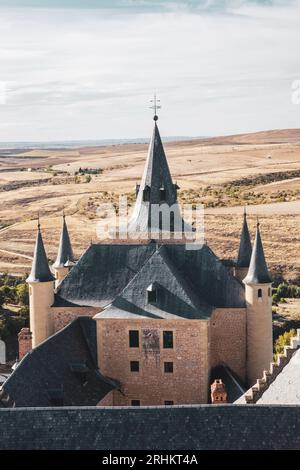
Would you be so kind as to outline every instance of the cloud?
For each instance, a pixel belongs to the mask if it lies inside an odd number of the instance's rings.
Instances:
[[[300,2],[290,2],[288,7],[281,2],[245,2],[241,1],[205,2],[168,2],[168,11],[142,11],[132,16],[124,7],[130,8],[131,2],[125,2],[105,2],[124,5],[113,12],[109,9],[25,9],[3,8],[0,17],[0,54],[1,66],[0,81],[6,83],[7,93],[6,105],[0,105],[0,121],[12,124],[0,129],[0,141],[19,140],[88,139],[142,137],[148,135],[151,127],[149,101],[155,89],[159,95],[163,105],[160,122],[163,133],[167,135],[211,135],[240,132],[277,127],[297,127],[299,120],[299,107],[291,105],[290,90],[292,80],[300,77],[298,45],[300,41],[299,20]],[[147,7],[149,1],[133,3]],[[206,11],[199,15],[199,6]]]

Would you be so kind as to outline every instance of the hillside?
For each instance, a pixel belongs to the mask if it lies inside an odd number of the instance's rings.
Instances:
[[[299,226],[300,222],[300,129],[283,129],[206,139],[165,143],[165,148],[173,178],[180,186],[179,197],[181,202],[190,204],[203,203],[206,207],[205,228],[207,240],[218,256],[229,258],[236,255],[242,216],[243,206],[249,204],[249,218],[252,234],[255,225],[256,215],[260,215],[267,256],[274,274],[297,280],[300,276],[300,259],[294,255],[300,251]],[[101,147],[71,149],[10,151],[8,155],[0,155],[0,271],[19,272],[29,271],[35,235],[37,213],[40,212],[42,225],[49,257],[55,259],[60,227],[62,209],[67,213],[74,247],[78,257],[87,246],[92,238],[96,243],[96,209],[100,202],[117,202],[119,194],[127,194],[131,206],[134,201],[134,187],[141,177],[147,152],[147,144],[123,144]]]

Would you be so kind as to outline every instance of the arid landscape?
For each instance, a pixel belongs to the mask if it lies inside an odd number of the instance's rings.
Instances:
[[[196,140],[166,143],[165,148],[173,178],[180,187],[179,196],[182,203],[199,204],[205,204],[205,233],[207,242],[219,257],[228,258],[236,256],[242,221],[243,206],[248,205],[249,224],[253,237],[257,216],[259,216],[267,260],[274,276],[281,279],[300,282],[300,129],[292,129]],[[47,150],[0,150],[0,272],[26,273],[30,267],[36,231],[37,217],[39,212],[47,252],[50,260],[55,259],[61,223],[61,213],[65,211],[76,256],[79,257],[91,241],[97,243],[96,226],[97,219],[96,208],[102,202],[118,202],[119,194],[125,194],[132,205],[135,197],[135,184],[140,181],[147,152],[147,144],[124,144],[102,147]]]

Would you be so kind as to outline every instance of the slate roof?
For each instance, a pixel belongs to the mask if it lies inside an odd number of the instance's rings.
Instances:
[[[159,218],[150,220],[153,215],[154,209],[154,205],[160,205],[164,203],[167,206],[171,206],[174,213],[175,227],[172,223],[162,229],[174,232],[182,232],[182,228],[183,222],[180,213],[180,209],[177,203],[177,193],[178,185],[173,183],[165,153],[157,124],[157,121],[155,121],[153,132],[149,147],[147,159],[144,171],[137,196],[137,198],[133,213],[128,225],[128,231],[136,234],[136,232],[147,232],[151,228],[152,231],[159,231],[160,227],[159,222]],[[148,191],[149,196],[145,202],[143,195],[145,190]],[[163,202],[161,201],[161,190],[165,191],[165,198]],[[186,224],[185,230],[190,232],[191,228]]]
[[[213,307],[207,305],[202,299],[202,302],[185,280],[171,260],[167,252],[166,246],[160,246],[145,263],[140,270],[106,310],[100,313],[101,318],[106,317],[129,317],[138,316],[154,318],[162,318],[169,319],[178,317],[190,319],[208,319],[211,313]],[[149,303],[147,300],[147,290],[149,286],[156,291],[156,303]]]
[[[41,232],[40,225],[38,223],[38,228],[35,247],[33,260],[31,272],[28,278],[27,277],[27,282],[43,282],[54,281],[54,278],[50,270],[47,257],[45,250]]]
[[[245,393],[246,389],[244,385],[240,380],[227,366],[223,365],[219,365],[212,369],[211,373],[210,384],[214,382],[215,379],[221,379],[226,389],[227,395],[227,399],[228,403],[233,403],[240,397]]]
[[[108,392],[118,386],[114,381],[103,376],[99,373],[97,363],[96,322],[88,317],[79,317],[66,327],[42,343],[25,356],[5,383],[2,388],[0,399],[5,406],[23,407],[52,406],[59,403],[65,406],[73,406],[96,405]]]
[[[57,258],[53,266],[53,267],[58,268],[71,265],[75,261],[71,244],[65,218],[65,215],[63,215],[63,221],[61,234],[58,252]]]
[[[231,275],[206,244],[196,250],[187,250],[185,244],[167,244],[161,245],[152,241],[146,244],[105,244],[91,245],[57,289],[54,306],[72,305],[77,306],[91,306],[103,308],[111,304],[124,291],[124,301],[129,299],[129,303],[134,300],[133,304],[137,307],[143,309],[143,300],[137,300],[137,294],[132,291],[144,287],[156,279],[163,287],[162,305],[168,310],[172,309],[179,313],[182,307],[186,307],[187,297],[189,306],[188,314],[190,318],[200,305],[205,316],[208,311],[204,306],[231,308],[245,308],[244,286]],[[180,284],[182,293],[178,296],[174,294],[174,286]],[[159,269],[168,274],[164,279],[160,279]],[[150,262],[150,258],[157,250],[159,246],[159,254]],[[141,269],[149,261],[151,268],[151,273],[147,268]],[[139,273],[130,288],[129,283]],[[128,290],[124,290],[128,285]]]
[[[259,404],[291,404],[300,405],[300,349],[298,349],[287,364],[270,385],[257,402]]]
[[[251,258],[252,250],[251,240],[250,237],[247,221],[246,211],[244,211],[244,215],[243,224],[241,235],[239,248],[237,261],[236,265],[239,267],[249,267]]]
[[[100,408],[95,407],[83,408],[66,408],[4,409],[0,410],[0,435],[1,449],[6,450],[28,449],[41,450],[116,450],[212,450],[277,450],[300,449],[300,406],[270,406],[248,405],[242,406],[226,404],[228,405],[206,405],[163,407]],[[200,455],[197,462],[201,462]]]
[[[263,247],[261,239],[259,227],[259,222],[256,229],[256,235],[254,244],[248,273],[244,281],[247,284],[256,284],[271,283],[272,281],[271,277],[268,271],[267,265],[265,259]]]

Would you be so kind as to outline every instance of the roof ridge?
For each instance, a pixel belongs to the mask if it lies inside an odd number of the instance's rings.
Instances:
[[[201,301],[195,292],[188,284],[183,277],[176,266],[171,260],[167,253],[165,245],[161,245],[157,247],[157,248],[145,262],[133,277],[116,297],[107,308],[114,307],[118,299],[123,298],[123,294],[129,289],[131,285],[135,283],[142,270],[144,270],[153,257],[159,256],[169,270],[176,281],[180,286],[184,294],[187,298],[191,304],[190,307],[196,310],[200,310],[204,308],[210,308],[211,306],[204,301]],[[154,312],[150,314],[156,316]],[[153,282],[158,282],[154,280]]]

